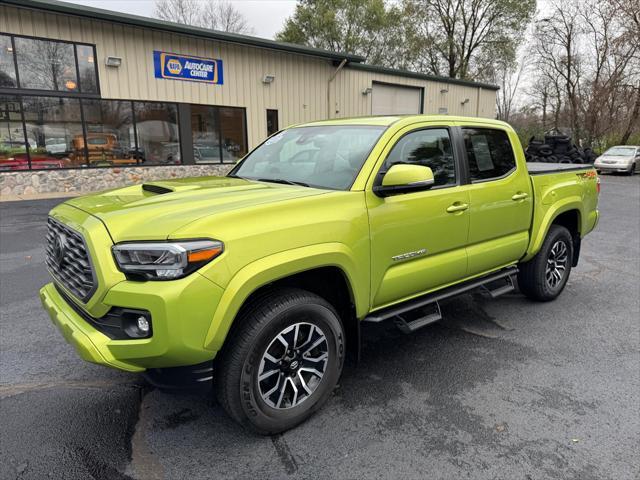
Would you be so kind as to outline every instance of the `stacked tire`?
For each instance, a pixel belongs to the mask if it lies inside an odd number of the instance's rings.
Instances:
[[[545,135],[544,140],[539,140],[534,137],[530,139],[529,144],[525,152],[526,159],[530,162],[558,163],[573,164],[590,164],[594,162],[596,157],[590,148],[582,149],[572,142],[571,137],[558,133]]]

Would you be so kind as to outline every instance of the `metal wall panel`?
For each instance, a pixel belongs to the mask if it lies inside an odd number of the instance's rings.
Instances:
[[[0,5],[0,32],[96,44],[96,48],[101,94],[102,98],[167,101],[242,107],[246,108],[249,149],[255,146],[266,137],[266,109],[278,109],[280,127],[330,117],[351,117],[371,114],[371,95],[363,95],[362,91],[377,82],[424,88],[424,113],[438,113],[440,108],[446,108],[449,114],[491,117],[495,116],[495,92],[491,90],[353,69],[345,67],[329,85],[328,81],[336,67],[324,59],[296,54],[216,41],[135,27],[99,20],[88,20],[75,17]],[[212,85],[195,82],[160,79],[154,78],[153,50],[223,59],[224,85]],[[107,68],[104,63],[106,56],[119,56],[124,60],[119,68]],[[275,82],[263,85],[262,79],[266,74],[275,74]]]

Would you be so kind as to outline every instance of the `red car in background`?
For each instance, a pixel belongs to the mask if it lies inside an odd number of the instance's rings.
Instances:
[[[31,158],[31,166],[33,170],[42,169],[46,169],[63,168],[69,165],[62,159],[57,158],[44,155],[33,154]],[[0,159],[0,171],[29,170],[29,163],[26,153],[19,153],[5,159]]]

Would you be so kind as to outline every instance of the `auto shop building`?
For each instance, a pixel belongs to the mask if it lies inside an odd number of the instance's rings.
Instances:
[[[151,179],[225,173],[236,160],[280,128],[297,123],[328,118],[392,114],[431,113],[494,117],[496,86],[383,68],[366,64],[362,57],[210,30],[55,1],[29,0],[4,0],[0,5],[0,193],[4,196],[36,193],[92,191]]]

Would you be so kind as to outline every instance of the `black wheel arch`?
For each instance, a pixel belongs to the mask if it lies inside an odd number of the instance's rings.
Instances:
[[[279,289],[286,288],[298,288],[315,294],[322,298],[332,305],[337,311],[345,333],[347,357],[356,362],[360,360],[360,321],[356,315],[354,293],[347,276],[343,270],[336,266],[322,266],[277,279],[254,290],[245,300],[236,315],[227,336],[233,335],[234,329],[238,328],[237,319],[242,318],[242,314],[246,305],[250,305],[256,297],[266,295]]]

